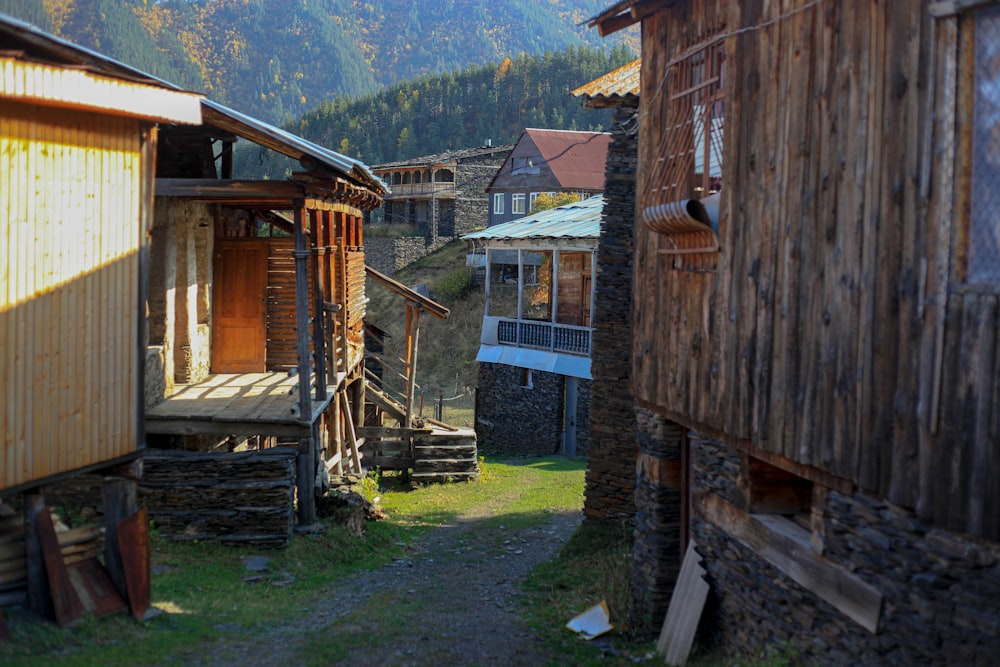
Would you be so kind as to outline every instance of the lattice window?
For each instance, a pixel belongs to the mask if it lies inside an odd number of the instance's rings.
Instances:
[[[718,194],[722,188],[723,146],[725,111],[726,57],[723,39],[715,37],[685,51],[668,63],[663,93],[666,112],[655,165],[650,180],[651,189],[646,194],[642,218],[649,228],[664,235],[666,242],[660,253],[674,256],[674,267],[695,270],[714,270],[716,262],[718,219]]]
[[[1000,284],[1000,5],[979,9],[975,14],[975,90],[972,147],[972,168],[967,279],[969,283]]]

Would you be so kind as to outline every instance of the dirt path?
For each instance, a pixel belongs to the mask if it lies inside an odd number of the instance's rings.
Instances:
[[[230,641],[205,657],[205,664],[216,666],[301,665],[309,659],[315,664],[374,666],[544,665],[548,663],[546,652],[522,623],[515,599],[520,586],[537,564],[552,559],[581,522],[580,512],[554,514],[543,524],[518,531],[483,523],[483,518],[469,514],[439,528],[407,548],[407,554],[376,571],[367,571],[328,591],[314,606],[283,625],[273,626],[261,634]],[[323,646],[351,648],[318,649],[310,641],[321,633]]]

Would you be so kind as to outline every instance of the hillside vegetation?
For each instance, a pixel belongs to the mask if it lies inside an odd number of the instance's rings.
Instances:
[[[316,143],[371,164],[376,164],[482,145],[488,140],[497,146],[514,143],[526,127],[604,132],[611,125],[611,110],[587,110],[571,91],[634,59],[625,47],[606,52],[589,47],[570,47],[561,53],[549,52],[539,56],[523,55],[491,64],[395,84],[381,92],[355,100],[339,98],[323,104],[287,129]],[[244,178],[281,177],[298,167],[275,153],[262,148],[237,151],[236,171]]]
[[[478,351],[484,308],[484,294],[482,285],[472,283],[471,274],[465,267],[466,243],[457,239],[433,253],[404,268],[393,277],[398,281],[410,287],[425,283],[432,298],[450,309],[450,316],[444,321],[429,315],[421,316],[417,371],[417,396],[423,395],[426,416],[433,416],[433,403],[443,396],[446,410],[472,409],[479,363],[475,360]],[[370,301],[367,308],[367,320],[387,332],[386,356],[397,360],[405,357],[405,304],[399,297],[369,280],[367,290]],[[473,425],[457,422],[458,426]]]
[[[0,0],[0,11],[33,23],[45,30],[187,88],[208,93],[212,99],[278,125],[292,120],[330,99],[357,98],[402,81],[545,51],[562,51],[571,46],[589,45],[604,50],[627,42],[634,53],[639,48],[636,32],[603,40],[582,24],[607,7],[607,0],[440,0],[436,2],[413,2],[409,0],[314,0],[290,2],[263,0]]]

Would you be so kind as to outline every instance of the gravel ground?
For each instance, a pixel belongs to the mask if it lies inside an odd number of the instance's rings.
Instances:
[[[465,515],[407,546],[406,554],[378,570],[366,571],[328,591],[313,607],[262,634],[232,639],[201,658],[204,664],[216,666],[303,665],[309,650],[304,635],[318,631],[334,647],[340,637],[352,647],[346,658],[318,655],[309,657],[316,664],[341,664],[359,666],[420,666],[452,667],[462,665],[549,665],[549,656],[521,620],[515,598],[521,585],[536,565],[553,558],[581,523],[581,513],[554,514],[541,525],[517,531],[501,526],[484,527],[481,516]]]

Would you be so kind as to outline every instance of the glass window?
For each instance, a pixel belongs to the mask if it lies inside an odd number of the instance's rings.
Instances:
[[[512,195],[512,214],[524,214],[526,211],[526,193],[517,193]]]
[[[493,203],[494,201],[493,210],[494,214],[502,215],[504,212],[504,193],[495,193],[493,196]]]

